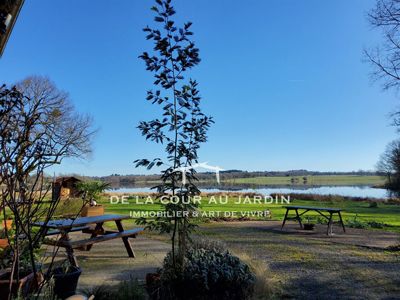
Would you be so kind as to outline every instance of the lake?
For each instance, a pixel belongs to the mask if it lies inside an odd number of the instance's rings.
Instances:
[[[236,185],[232,186],[210,186],[200,187],[201,191],[206,192],[253,192],[268,195],[274,193],[280,193],[284,194],[293,193],[316,194],[321,195],[335,195],[355,197],[386,198],[385,199],[389,197],[388,190],[381,188],[375,188],[368,186],[317,186],[319,187],[307,186],[255,186],[251,187],[243,185]],[[122,187],[118,188],[108,190],[110,191],[115,192],[131,193],[150,192],[155,192],[149,187]]]

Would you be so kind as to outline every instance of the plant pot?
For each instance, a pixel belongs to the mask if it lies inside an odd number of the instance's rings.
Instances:
[[[20,274],[21,278],[19,283],[15,280],[13,280],[11,290],[13,295],[15,296],[18,294],[18,290],[21,290],[22,295],[26,295],[36,290],[40,284],[44,280],[42,273],[37,273],[37,279],[35,283],[34,278],[34,274],[30,272],[25,272],[27,273]],[[0,296],[7,295],[9,294],[10,279],[11,273],[10,271],[5,271],[0,276]]]
[[[308,230],[310,231],[314,230],[315,226],[315,224],[307,223],[305,224],[304,225],[304,230]]]
[[[8,295],[10,290],[9,288],[10,282],[11,272],[7,271],[8,272],[5,272],[0,275],[0,295],[4,295],[6,296]],[[18,290],[18,285],[16,280],[13,280],[12,287],[12,292],[15,296],[17,294]]]
[[[104,207],[103,205],[89,206],[91,205],[86,205],[82,208],[81,215],[82,217],[95,216],[105,215],[104,214]]]
[[[4,249],[9,246],[8,239],[0,239],[0,249]]]
[[[8,219],[8,220],[3,221],[3,227],[7,229],[8,230],[12,229],[12,225],[13,221],[12,219]]]
[[[54,292],[60,299],[65,299],[75,294],[79,278],[81,274],[82,270],[77,267],[71,266],[70,268],[71,270],[67,273],[64,272],[63,268],[59,267],[54,269],[52,275],[54,279]]]

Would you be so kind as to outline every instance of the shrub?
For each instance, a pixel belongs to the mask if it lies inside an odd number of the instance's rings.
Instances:
[[[325,218],[320,216],[317,216],[316,219],[316,223],[319,224],[327,224],[328,222],[329,221]]]
[[[160,294],[154,298],[165,299],[228,299],[232,300],[239,299],[248,299],[252,296],[256,279],[248,265],[240,261],[238,257],[234,256],[219,245],[211,243],[205,247],[200,245],[195,245],[186,252],[185,257],[185,263],[183,268],[178,266],[181,270],[177,271],[173,266],[171,254],[168,254],[164,261],[160,279]]]
[[[368,224],[364,222],[357,219],[358,216],[356,215],[353,220],[348,220],[346,225],[349,227],[354,228],[361,228],[361,229],[369,227],[368,226]]]
[[[370,202],[368,207],[371,208],[378,208],[378,203],[376,202]]]
[[[383,228],[389,225],[386,224],[381,222],[373,221],[368,221],[367,223],[369,227],[374,228]]]
[[[363,228],[361,229],[368,228],[376,228],[380,229],[389,226],[386,224],[381,222],[375,221],[363,221],[356,219],[358,218],[357,214],[352,220],[348,220],[346,225],[349,227],[356,228]]]

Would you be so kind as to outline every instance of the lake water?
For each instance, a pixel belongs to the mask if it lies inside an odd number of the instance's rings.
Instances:
[[[268,195],[274,193],[281,193],[285,194],[292,193],[317,194],[322,195],[335,195],[357,197],[386,198],[390,197],[386,189],[378,188],[373,188],[369,186],[322,186],[316,187],[298,186],[280,187],[266,186],[249,188],[237,185],[239,186],[231,187],[221,186],[220,188],[216,187],[200,187],[201,191],[206,192],[253,192]],[[109,190],[115,192],[131,193],[150,192],[155,192],[149,187],[126,187],[122,188],[118,188]]]

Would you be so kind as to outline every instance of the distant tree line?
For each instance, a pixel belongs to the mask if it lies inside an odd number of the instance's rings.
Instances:
[[[387,175],[380,170],[378,172],[361,170],[349,172],[325,172],[317,171],[299,170],[277,171],[254,171],[232,170],[220,171],[220,176],[221,180],[229,180],[241,178],[268,177],[280,177],[284,176],[288,177],[301,176],[318,176],[349,175],[367,176],[380,175]],[[155,182],[159,180],[159,175],[127,175],[114,174],[107,176],[90,177],[89,179],[98,180],[109,183],[114,188],[122,186],[141,185],[139,184],[147,185],[147,183]],[[204,181],[215,181],[215,173],[211,172],[198,172],[196,175],[199,180]]]

